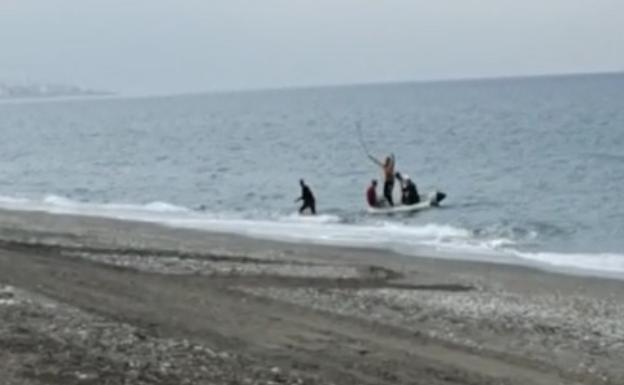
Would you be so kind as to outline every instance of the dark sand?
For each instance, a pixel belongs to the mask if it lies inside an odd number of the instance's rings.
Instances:
[[[282,243],[103,219],[2,211],[0,229],[0,384],[463,384],[624,384],[624,281],[562,275],[513,266],[408,257],[380,251]]]

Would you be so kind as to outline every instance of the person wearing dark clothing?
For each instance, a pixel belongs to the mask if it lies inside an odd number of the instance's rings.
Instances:
[[[367,202],[370,207],[377,207],[379,206],[379,202],[377,198],[377,191],[376,193],[377,182],[376,180],[372,180],[370,185],[367,190],[366,197],[367,195]]]
[[[404,180],[402,190],[402,203],[406,205],[411,205],[419,203],[420,199],[416,186],[408,176]]]
[[[301,179],[300,184],[302,191],[301,196],[294,202],[303,201],[303,205],[301,207],[299,211],[300,215],[305,210],[309,208],[312,214],[314,215],[316,214],[315,205],[315,199],[313,194],[309,187],[305,183],[303,179]]]

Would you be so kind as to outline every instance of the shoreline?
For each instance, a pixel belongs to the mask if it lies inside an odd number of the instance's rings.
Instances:
[[[167,219],[146,218],[142,219],[129,217],[117,217],[113,214],[89,212],[84,214],[78,213],[79,207],[54,212],[43,208],[14,208],[0,207],[0,213],[18,213],[49,216],[75,217],[76,221],[83,218],[95,221],[109,221],[122,223],[162,227],[174,231],[189,231],[207,235],[214,234],[255,241],[272,243],[286,247],[290,245],[306,245],[310,247],[331,248],[350,250],[356,250],[387,254],[400,259],[430,259],[434,261],[447,261],[465,264],[490,264],[498,266],[511,266],[555,274],[601,279],[624,281],[624,271],[612,271],[549,263],[523,257],[521,252],[514,250],[503,250],[496,252],[492,250],[472,251],[453,251],[440,249],[436,246],[429,246],[416,244],[411,247],[417,250],[412,252],[403,252],[386,244],[378,246],[365,246],[346,240],[341,241],[310,238],[306,238],[299,235],[290,235],[232,230],[238,222],[248,226],[255,224],[261,226],[263,222],[256,223],[252,220],[232,219],[232,223],[218,228],[209,228],[203,229],[194,225],[167,223]],[[289,222],[275,222],[286,227]],[[293,225],[305,225],[305,222],[294,222]],[[597,255],[606,255],[610,253],[600,253]],[[168,218],[173,222],[177,219]]]
[[[520,266],[412,257],[377,250],[287,243],[110,219],[28,212],[0,211],[0,368],[11,384],[28,385],[38,383],[78,384],[86,380],[121,384],[125,381],[149,384],[183,383],[312,384],[492,384],[621,384],[624,380],[624,281],[557,274]]]

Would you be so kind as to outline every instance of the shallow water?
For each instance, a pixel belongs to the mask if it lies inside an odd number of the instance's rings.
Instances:
[[[16,103],[0,103],[0,194],[2,207],[83,213],[156,221],[174,225],[237,232],[263,237],[389,248],[410,254],[429,249],[457,255],[470,255],[576,267],[584,269],[624,272],[624,93],[624,75],[585,76],[350,87],[134,99]],[[366,158],[356,128],[359,124],[366,146],[380,158],[390,151],[397,155],[397,169],[410,175],[423,193],[436,188],[449,194],[442,208],[411,215],[371,218],[365,214],[364,192],[371,177],[381,179],[381,172]],[[298,218],[293,200],[299,193],[297,181],[303,176],[315,192],[321,217]]]

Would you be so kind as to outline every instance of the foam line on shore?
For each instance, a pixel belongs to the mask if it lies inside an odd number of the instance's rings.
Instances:
[[[123,203],[102,204],[79,202],[59,196],[50,195],[40,200],[0,196],[0,207],[11,210],[26,211],[40,211],[56,214],[79,215],[162,224],[171,227],[237,234],[256,238],[290,242],[302,242],[338,246],[361,247],[395,251],[407,255],[425,255],[455,259],[524,265],[552,270],[561,270],[602,275],[624,275],[624,255],[613,253],[576,253],[534,252],[519,251],[515,240],[502,237],[481,238],[469,230],[445,224],[430,223],[422,225],[408,225],[388,220],[365,221],[358,223],[347,223],[338,215],[327,214],[314,217],[300,216],[296,214],[278,215],[264,219],[238,217],[234,214],[199,211],[165,202],[150,202],[142,205]]]

